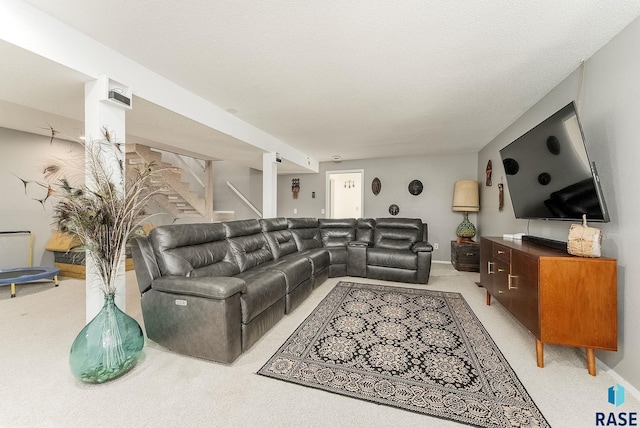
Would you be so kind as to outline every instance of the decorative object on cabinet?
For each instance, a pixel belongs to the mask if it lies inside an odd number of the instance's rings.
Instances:
[[[293,199],[297,199],[298,198],[298,194],[300,190],[300,180],[299,178],[296,178],[292,179],[292,187]]]
[[[456,233],[459,242],[466,240],[471,242],[476,233],[476,228],[468,219],[468,212],[479,212],[479,199],[478,182],[473,180],[463,180],[455,182],[452,210],[455,211],[464,213],[464,219],[456,229]]]
[[[480,245],[476,242],[467,242],[467,241],[459,243],[455,240],[451,240],[451,262],[454,268],[459,271],[476,272],[480,272]]]
[[[493,161],[489,160],[486,167],[486,180],[485,185],[488,186],[492,186],[492,162]]]
[[[585,348],[588,372],[592,375],[596,375],[595,349],[617,351],[617,260],[608,258],[583,258],[573,256],[561,250],[528,241],[509,240],[493,237],[482,237],[480,256],[480,278],[482,286],[486,289],[486,303],[490,306],[492,296],[536,337],[536,358],[538,367],[544,367],[544,343]]]
[[[399,209],[398,205],[394,204],[391,204],[388,209],[390,214],[395,216],[396,215],[399,213]]]
[[[372,190],[373,194],[377,196],[380,193],[381,189],[381,183],[380,179],[376,177],[376,178],[373,179],[372,184]]]
[[[574,255],[582,257],[600,257],[601,251],[602,233],[600,229],[587,226],[587,220],[586,215],[583,215],[583,224],[571,224],[568,238],[567,249],[568,253]]]
[[[415,196],[419,195],[422,193],[423,189],[423,185],[421,181],[416,179],[414,180],[413,180],[409,183],[408,188],[409,193]]]

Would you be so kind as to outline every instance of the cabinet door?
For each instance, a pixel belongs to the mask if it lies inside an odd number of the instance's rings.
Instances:
[[[493,257],[492,242],[487,239],[481,238],[480,251],[480,281],[482,286],[488,291],[492,294],[494,273],[494,266]]]
[[[539,306],[538,280],[539,278],[538,257],[532,257],[522,252],[514,251],[511,255],[511,273],[508,279],[509,307],[510,312],[530,331],[537,337],[540,338]]]

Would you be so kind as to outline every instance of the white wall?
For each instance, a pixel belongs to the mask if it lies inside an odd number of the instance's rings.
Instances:
[[[640,311],[634,310],[640,299],[640,264],[637,259],[640,230],[637,225],[640,206],[637,187],[640,182],[640,121],[638,117],[640,110],[640,58],[637,54],[637,45],[640,38],[640,20],[636,20],[585,63],[582,92],[580,88],[580,69],[573,73],[482,150],[478,157],[478,178],[483,180],[487,160],[492,159],[494,187],[481,186],[482,209],[479,215],[480,231],[481,235],[499,235],[506,233],[522,232],[559,240],[566,240],[570,224],[563,222],[515,220],[506,188],[505,195],[505,207],[503,213],[497,210],[497,184],[504,173],[498,151],[545,118],[572,100],[576,99],[590,157],[597,165],[605,200],[608,206],[611,222],[607,224],[592,224],[604,231],[603,256],[618,258],[618,270],[619,352],[597,352],[597,357],[623,377],[635,387],[640,389],[640,328]]]
[[[225,161],[213,161],[213,168],[214,183],[213,206],[214,211],[234,211],[235,215],[235,219],[243,219],[258,218],[258,215],[249,208],[226,184],[227,180],[242,193],[258,210],[262,211],[262,173],[261,171],[239,165],[233,162]]]
[[[52,199],[43,204],[33,199],[42,199],[46,194],[46,189],[35,183],[36,181],[43,182],[43,167],[49,158],[67,158],[71,150],[84,150],[79,144],[56,140],[50,144],[49,138],[4,128],[0,128],[0,144],[3,154],[0,158],[0,225],[1,231],[32,230],[34,237],[34,251],[33,264],[53,266],[53,253],[44,250],[45,245],[51,235],[53,221],[52,216]],[[28,264],[28,235],[0,235],[0,268],[22,267]],[[25,194],[25,187],[18,177],[32,181],[27,187],[27,194]]]
[[[477,153],[463,153],[465,154],[358,160],[337,162],[321,162],[319,174],[282,175],[278,176],[278,215],[284,217],[326,217],[322,212],[325,207],[326,171],[354,170],[363,169],[365,193],[362,217],[391,217],[388,210],[390,204],[399,205],[400,211],[397,217],[420,218],[429,225],[429,242],[439,244],[439,249],[434,251],[433,258],[437,261],[450,261],[450,241],[456,238],[455,230],[463,218],[461,213],[451,212],[451,206],[455,181],[465,179],[474,179],[477,175]],[[423,192],[416,196],[409,194],[408,184],[415,178],[423,183]],[[291,189],[291,178],[300,178],[300,191],[297,199],[293,199]],[[375,177],[379,178],[382,184],[379,195],[374,195],[371,189],[371,184]],[[472,213],[469,218],[476,225],[476,215]],[[297,208],[297,215],[292,211]],[[316,195],[313,199],[312,192]]]

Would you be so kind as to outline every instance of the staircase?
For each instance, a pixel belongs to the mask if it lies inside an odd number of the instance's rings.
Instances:
[[[126,144],[126,152],[127,174],[132,174],[134,165],[154,163],[160,170],[158,179],[151,185],[162,189],[154,199],[161,207],[176,218],[207,218],[213,221],[220,221],[211,209],[207,212],[205,198],[190,190],[189,183],[182,181],[182,169],[171,164],[162,161],[161,153],[151,150],[149,147],[137,144]]]

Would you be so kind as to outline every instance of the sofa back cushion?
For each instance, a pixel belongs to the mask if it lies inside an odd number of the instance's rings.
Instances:
[[[232,254],[230,246],[226,239],[226,231],[221,224],[204,223],[206,224],[187,224],[158,226],[151,231],[149,238],[162,276],[233,276],[241,271]]]
[[[356,219],[352,218],[342,219],[329,219],[323,218],[319,220],[320,235],[323,247],[346,247],[350,242],[355,240],[356,236]]]
[[[240,220],[223,223],[226,233],[227,239],[230,243],[232,254],[233,254],[241,272],[243,272],[268,261],[273,260],[273,256],[268,246],[266,238],[262,232],[260,225],[257,219]]]
[[[298,251],[309,249],[322,247],[322,243],[319,230],[319,223],[317,218],[287,218],[288,226],[294,238]]]
[[[420,219],[399,218],[380,218],[376,220],[376,227],[374,233],[374,247],[379,248],[402,250],[410,250],[414,243],[422,240],[423,233],[422,222]]]
[[[375,220],[370,218],[360,218],[357,222],[356,237],[356,241],[362,242],[366,242],[367,244],[372,245],[374,240],[374,232],[376,225]]]
[[[288,228],[288,221],[284,218],[275,218],[271,219],[260,219],[259,222],[268,244],[274,259],[293,253],[297,251],[297,246],[291,232]]]

